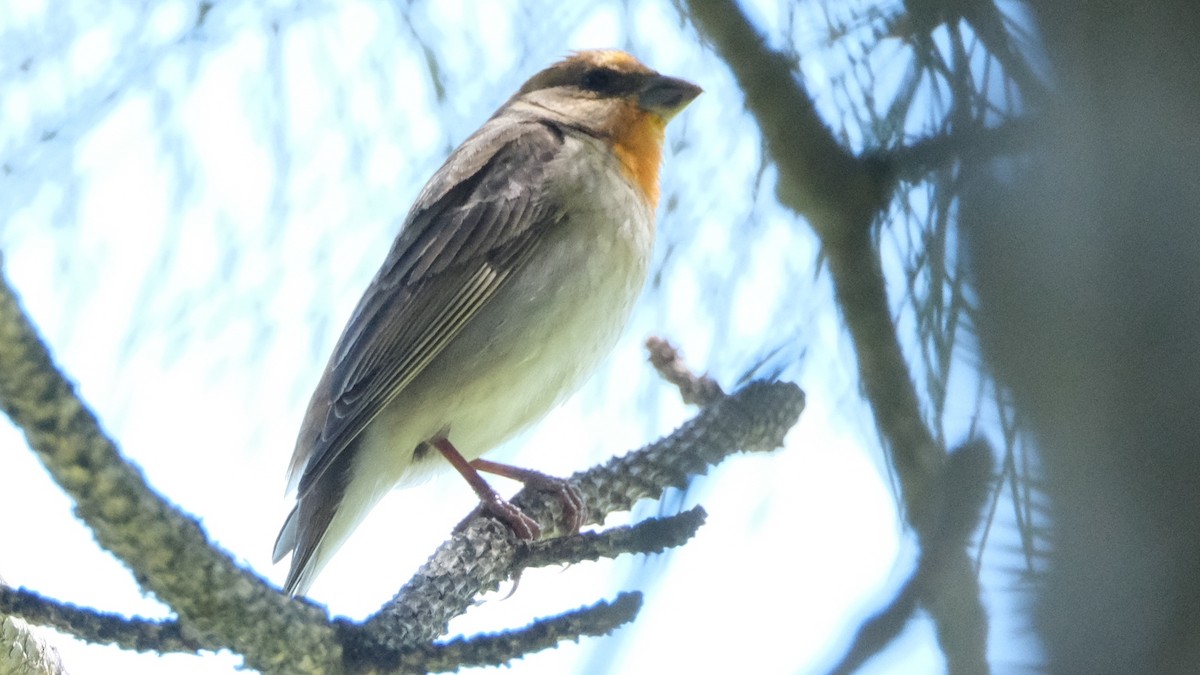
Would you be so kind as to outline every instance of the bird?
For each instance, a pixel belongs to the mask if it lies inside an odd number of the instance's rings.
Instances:
[[[311,397],[286,475],[297,498],[272,551],[275,563],[292,554],[283,592],[305,596],[315,578],[374,505],[391,489],[407,486],[440,466],[453,465],[475,489],[483,505],[524,540],[539,537],[538,525],[491,490],[478,469],[533,482],[544,474],[483,460],[482,455],[535,422],[577,390],[615,345],[644,283],[653,248],[665,125],[703,91],[696,84],[656,72],[623,50],[601,49],[574,52],[532,76],[476,131],[454,150],[417,196],[381,266],[355,308]]]

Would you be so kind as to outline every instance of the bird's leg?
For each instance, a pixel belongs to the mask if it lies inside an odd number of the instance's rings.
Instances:
[[[579,492],[564,479],[532,470],[483,459],[477,459],[469,463],[477,470],[516,480],[533,489],[554,493],[558,497],[563,509],[563,518],[569,534],[577,533],[584,523],[585,507],[582,497]]]
[[[480,499],[482,508],[487,510],[507,525],[519,539],[530,541],[537,539],[541,533],[539,524],[499,495],[479,474],[475,467],[461,454],[446,437],[433,439],[432,443],[469,484]]]

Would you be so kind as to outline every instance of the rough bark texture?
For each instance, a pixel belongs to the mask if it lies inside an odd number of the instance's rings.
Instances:
[[[200,642],[227,647],[247,656],[247,665],[265,671],[293,661],[293,645],[302,644],[310,658],[295,664],[294,672],[320,672],[340,660],[340,648],[319,609],[287,600],[256,576],[234,564],[227,554],[213,546],[194,519],[183,515],[149,488],[140,472],[124,461],[93,415],[77,397],[71,384],[61,375],[6,282],[0,281],[0,407],[19,428],[58,484],[74,499],[76,513],[92,530],[98,542],[128,565],[141,585],[173,609],[185,625],[186,632]]]
[[[692,477],[707,472],[709,468],[738,450],[760,451],[778,448],[803,409],[803,391],[790,383],[752,383],[738,392],[711,405],[671,435],[643,449],[613,459],[599,467],[572,476],[567,480],[578,490],[586,505],[585,524],[599,524],[608,513],[627,510],[642,498],[658,498],[667,487],[684,487]],[[385,660],[388,652],[396,655],[443,634],[450,619],[464,611],[479,593],[493,590],[515,572],[527,546],[492,518],[477,517],[439,549],[387,606],[359,627],[346,627],[348,647],[353,653],[370,654],[373,661]],[[552,495],[524,490],[512,501],[542,526],[544,536],[552,536],[561,521],[561,503]]]

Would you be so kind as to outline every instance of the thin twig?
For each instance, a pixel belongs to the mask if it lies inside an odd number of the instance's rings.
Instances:
[[[649,353],[649,360],[662,378],[679,389],[684,402],[693,405],[707,405],[726,395],[716,381],[706,375],[698,376],[688,369],[678,349],[665,339],[657,336],[652,336],[646,339],[645,345]]]

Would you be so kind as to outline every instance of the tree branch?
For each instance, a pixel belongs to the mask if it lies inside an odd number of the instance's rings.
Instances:
[[[669,436],[646,447],[569,478],[586,505],[585,523],[600,523],[608,513],[630,509],[640,498],[658,498],[667,487],[684,487],[692,476],[706,473],[709,468],[737,451],[766,451],[780,446],[787,431],[794,425],[803,407],[804,394],[795,384],[755,382],[707,407]],[[488,516],[473,518],[446,542],[386,606],[359,626],[344,622],[339,624],[349,660],[365,659],[369,662],[389,662],[446,632],[449,620],[463,612],[479,593],[493,590],[519,570],[529,544],[516,540],[510,530]],[[543,492],[523,490],[511,501],[540,524],[546,537],[561,532],[561,504],[556,498]]]
[[[681,546],[693,536],[705,520],[706,514],[703,508],[698,506],[680,513],[662,518],[650,518],[634,525],[610,528],[601,532],[584,532],[576,535],[535,542],[529,546],[518,560],[518,565],[524,568],[531,568],[574,563],[605,558],[614,558],[625,553],[658,553],[668,548]]]
[[[178,621],[129,618],[116,614],[102,612],[54,600],[24,589],[13,589],[0,585],[0,613],[17,615],[34,624],[51,627],[85,641],[100,644],[112,644],[124,649],[140,651],[196,653],[201,650],[219,650],[223,645],[202,642],[184,633],[184,629]]]
[[[696,25],[733,72],[746,99],[746,105],[758,122],[768,150],[780,173],[777,192],[780,202],[806,217],[827,246],[849,237],[865,234],[874,217],[886,203],[887,189],[869,167],[840,145],[817,112],[811,98],[798,79],[791,59],[767,48],[759,34],[735,3],[719,0],[689,0],[687,4]]]
[[[874,159],[892,179],[915,182],[934,170],[946,168],[957,162],[982,162],[1004,154],[1017,154],[1027,150],[1031,123],[1026,118],[1010,119],[998,127],[966,129],[919,139],[900,147],[878,153]]]
[[[841,147],[818,114],[787,58],[769,49],[736,4],[719,0],[690,0],[688,4],[697,24],[732,70],[747,97],[747,105],[757,120],[780,175],[778,191],[781,202],[806,218],[822,240],[841,309],[854,342],[864,389],[899,476],[901,496],[908,510],[917,508],[944,456],[923,422],[915,391],[889,313],[881,263],[870,235],[870,225],[885,206],[886,186],[873,163],[859,160]]]
[[[1017,83],[1023,96],[1028,100],[1039,100],[1045,97],[1046,89],[1010,38],[1011,29],[1005,25],[1006,20],[993,0],[905,0],[904,5],[914,30],[920,40],[927,43],[933,43],[932,33],[939,27],[962,20],[968,23],[972,31],[985,47],[989,56],[1001,64],[1005,77]]]
[[[745,94],[748,108],[757,120],[772,159],[779,171],[779,201],[805,217],[821,239],[838,301],[855,347],[861,384],[897,476],[905,516],[925,545],[924,516],[934,502],[931,491],[946,455],[926,425],[889,309],[884,276],[877,247],[871,236],[871,224],[886,208],[892,182],[875,159],[858,159],[842,148],[819,115],[788,57],[769,49],[736,3],[720,0],[688,0],[687,4],[698,27],[729,66]],[[949,662],[962,667],[986,666],[986,622],[972,566],[964,551],[946,563],[946,586],[938,596],[922,598],[937,626],[940,644]]]
[[[360,627],[339,621],[335,630],[319,607],[287,599],[211,545],[195,521],[176,511],[149,488],[138,471],[127,464],[55,366],[6,283],[0,275],[0,406],[21,429],[56,481],[74,498],[78,515],[91,526],[99,542],[128,563],[141,584],[179,613],[178,623],[153,624],[52,603],[27,592],[5,591],[0,597],[5,604],[87,637],[142,648],[186,650],[228,648],[244,656],[248,666],[268,672],[334,672],[424,654],[430,640],[445,632],[448,619],[463,612],[478,593],[493,588],[519,570],[528,546],[491,518],[477,517],[438,551],[394,601]],[[792,383],[753,383],[731,396],[718,399],[670,436],[643,449],[571,477],[586,502],[588,522],[599,523],[608,512],[629,509],[638,499],[659,496],[667,486],[679,487],[734,452],[777,448],[803,409],[804,393]],[[542,524],[547,537],[561,529],[561,502],[546,493],[523,491],[512,501]],[[609,545],[624,537],[646,547],[670,543],[645,541],[646,532],[663,526],[656,523],[605,537]],[[574,638],[599,629],[586,627],[586,622]],[[686,517],[673,522],[690,532]],[[566,634],[559,627],[554,640]]]
[[[194,519],[184,515],[151,490],[138,470],[129,465],[54,364],[48,350],[21,309],[7,281],[0,274],[0,406],[24,435],[53,478],[74,501],[76,514],[89,526],[100,544],[131,567],[139,583],[177,612],[186,634],[204,643],[222,645],[247,656],[247,665],[261,670],[289,659],[299,643],[313,659],[297,671],[326,669],[340,660],[340,648],[322,613],[312,606],[289,601],[255,575],[237,566],[229,556],[210,542]]]
[[[602,601],[590,606],[532,622],[529,626],[516,630],[456,639],[447,643],[430,645],[404,654],[397,661],[371,664],[376,667],[403,672],[446,672],[473,666],[502,665],[527,654],[554,647],[565,640],[578,641],[579,637],[607,635],[622,625],[632,621],[641,607],[642,597],[639,592],[621,593],[613,602]]]
[[[973,441],[951,454],[939,479],[936,491],[938,506],[929,512],[931,522],[924,528],[928,535],[922,541],[922,549],[916,570],[889,604],[860,627],[850,648],[837,665],[830,671],[831,675],[852,673],[868,660],[880,652],[903,631],[922,598],[936,597],[942,593],[947,573],[956,568],[956,560],[975,526],[993,480],[992,450],[985,441]],[[951,664],[948,672],[971,672],[961,667],[954,667],[951,658],[962,650],[951,650],[947,657]]]

